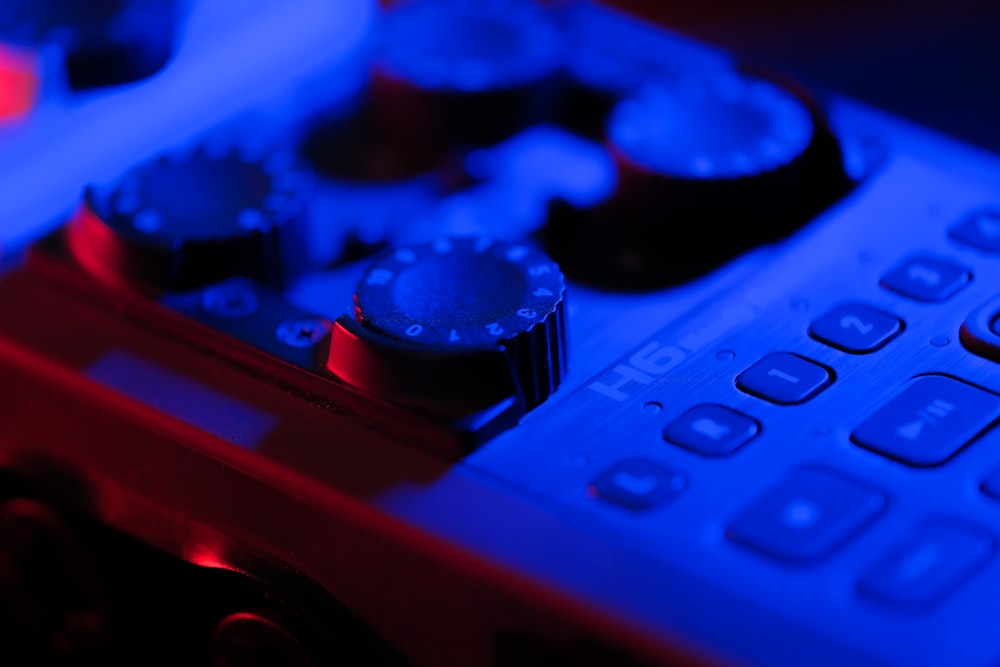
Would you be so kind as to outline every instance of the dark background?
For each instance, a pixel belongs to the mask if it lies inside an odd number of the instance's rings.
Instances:
[[[892,0],[814,0],[759,2],[728,0],[686,1],[670,0],[604,0],[612,4],[731,51],[755,63],[781,70],[804,82],[836,91],[996,152],[1000,152],[1000,0],[941,0],[937,2]]]

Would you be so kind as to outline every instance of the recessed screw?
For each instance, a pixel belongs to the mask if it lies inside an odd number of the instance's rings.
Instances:
[[[250,286],[242,282],[230,282],[208,288],[203,293],[202,305],[207,312],[225,317],[234,318],[244,317],[254,314],[260,308],[259,300],[256,294]]]
[[[287,321],[279,325],[276,335],[279,341],[291,347],[300,348],[310,347],[318,343],[329,334],[332,328],[327,321],[316,319]]]

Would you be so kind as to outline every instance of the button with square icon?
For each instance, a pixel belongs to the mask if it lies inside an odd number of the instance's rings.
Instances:
[[[663,431],[663,436],[666,441],[706,456],[721,456],[729,454],[745,444],[759,432],[760,426],[757,421],[746,415],[730,408],[715,404],[702,404],[692,408],[670,423]]]

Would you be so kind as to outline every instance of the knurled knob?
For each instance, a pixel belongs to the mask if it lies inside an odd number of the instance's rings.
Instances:
[[[561,33],[547,11],[528,0],[467,2],[452,0],[418,0],[395,7],[386,14],[383,34],[384,44],[375,79],[375,112],[383,128],[416,144],[433,142],[445,146],[493,144],[532,124],[548,113],[565,52]]]
[[[794,231],[848,189],[838,144],[825,127],[819,114],[799,97],[773,83],[733,72],[652,85],[618,103],[608,120],[606,144],[617,165],[618,184],[614,194],[593,207],[579,208],[556,204],[543,235],[546,247],[572,278],[603,287],[631,290],[651,289],[689,280],[757,245],[776,240]]]
[[[216,151],[201,147],[190,152],[172,153],[130,171],[107,192],[91,190],[83,206],[69,226],[68,236],[71,249],[84,267],[102,277],[137,288],[158,291],[186,291],[238,276],[244,276],[272,285],[283,285],[291,269],[287,259],[302,241],[300,223],[313,181],[310,174],[297,168],[291,156],[278,153],[262,159],[248,159],[236,150]]]
[[[477,352],[500,353],[527,409],[537,406],[557,389],[566,371],[565,286],[560,268],[540,250],[530,245],[473,237],[440,239],[430,243],[397,248],[380,256],[361,279],[355,295],[355,318],[364,329],[391,342],[388,346],[396,354],[410,350],[413,358],[431,354],[441,358],[473,358]],[[482,392],[492,382],[509,383],[511,377],[488,377],[493,371],[485,372],[482,377],[449,375],[447,362],[438,366],[438,378],[401,379],[400,383],[418,389],[424,379],[449,385],[440,395]],[[338,366],[337,350],[331,350],[331,362]],[[468,383],[468,388],[452,385]],[[491,368],[504,372],[500,365]]]

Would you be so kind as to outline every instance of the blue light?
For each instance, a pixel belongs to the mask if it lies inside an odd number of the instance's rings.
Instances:
[[[145,81],[103,93],[59,101],[58,107],[35,115],[4,143],[0,168],[0,247],[18,247],[62,222],[79,200],[86,183],[112,181],[127,167],[155,156],[164,145],[181,146],[252,105],[282,99],[319,76],[326,104],[353,95],[365,79],[376,9],[372,1],[328,2],[321,0],[255,1],[251,3],[232,3],[225,0],[207,0],[193,4],[174,62],[160,74]]]
[[[243,448],[254,449],[260,446],[279,425],[279,417],[207,386],[192,378],[161,366],[125,350],[112,350],[85,370],[88,377],[137,401]]]

